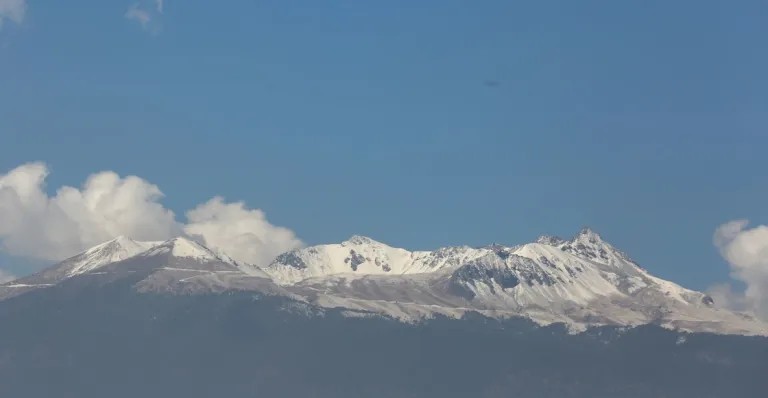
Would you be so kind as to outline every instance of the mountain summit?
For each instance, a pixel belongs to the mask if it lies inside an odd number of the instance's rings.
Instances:
[[[52,286],[69,278],[88,273],[93,272],[106,265],[124,260],[146,251],[163,242],[153,242],[137,241],[124,236],[120,236],[93,247],[40,272],[29,276],[20,278],[0,286],[0,299],[15,296],[32,290]]]
[[[591,229],[585,228],[569,240],[544,235],[532,243],[515,246],[494,245],[478,248],[463,246],[442,248],[431,251],[412,251],[393,247],[363,236],[354,236],[340,243],[307,247],[282,254],[266,267],[240,263],[191,239],[180,237],[163,242],[141,242],[119,237],[99,245],[41,272],[0,286],[0,300],[78,279],[78,285],[127,280],[139,294],[191,294],[249,291],[283,296],[319,308],[341,308],[352,314],[376,315],[411,322],[438,316],[461,318],[470,313],[478,313],[491,318],[525,318],[541,325],[561,323],[573,331],[582,331],[595,326],[634,326],[653,324],[676,330],[733,334],[768,335],[768,325],[749,316],[716,308],[711,297],[653,276]]]
[[[382,314],[408,321],[438,315],[461,318],[468,312],[476,312],[492,317],[524,317],[540,324],[563,323],[575,331],[601,325],[635,326],[652,323],[679,330],[745,334],[768,334],[768,325],[748,316],[716,308],[712,299],[706,295],[653,276],[591,229],[585,228],[569,240],[544,235],[532,243],[515,246],[494,245],[480,248],[463,246],[443,248],[432,251],[411,251],[392,247],[368,238],[356,236],[340,244],[319,245],[291,251],[280,256],[263,270],[278,284],[311,297],[320,305],[345,308]]]

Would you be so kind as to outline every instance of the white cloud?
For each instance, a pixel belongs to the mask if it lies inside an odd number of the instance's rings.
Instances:
[[[26,0],[0,0],[0,28],[3,24],[7,20],[11,21],[19,25],[23,20],[25,16],[27,7]]]
[[[0,284],[9,282],[15,280],[16,278],[15,276],[1,269],[0,270]]]
[[[161,17],[164,11],[164,0],[142,0],[131,5],[124,15],[126,19],[136,22],[145,30],[154,33],[158,33],[160,28],[159,18]]]
[[[48,169],[44,163],[30,163],[21,166],[0,177],[0,229],[3,250],[13,255],[51,260],[58,260],[77,253],[83,249],[120,235],[124,235],[143,240],[167,239],[182,230],[175,220],[173,212],[163,207],[158,201],[163,196],[158,187],[132,175],[122,178],[113,172],[106,171],[91,175],[80,189],[66,186],[59,189],[54,196],[49,197],[44,190]]]
[[[746,288],[741,298],[729,291],[731,302],[735,302],[737,306],[749,308],[758,316],[764,319],[768,319],[768,226],[762,225],[747,229],[748,220],[735,220],[722,225],[714,232],[714,242],[723,257],[730,264],[732,277],[744,283]]]
[[[730,283],[722,283],[711,286],[707,291],[707,294],[712,297],[716,306],[722,308],[738,311],[750,311],[752,310],[751,306],[747,302],[743,292],[735,290]]]
[[[236,260],[262,265],[284,251],[298,247],[302,244],[291,230],[270,224],[261,210],[247,208],[243,202],[227,203],[216,197],[188,212],[186,225],[176,220],[174,213],[160,203],[163,195],[158,187],[136,176],[122,177],[109,170],[90,175],[80,189],[64,185],[52,197],[45,192],[45,181],[49,171],[46,165],[40,162],[23,164],[0,177],[0,249],[12,255],[49,260],[61,260],[95,245],[121,235],[140,240],[165,240],[185,233],[198,238],[212,249],[221,250]]]
[[[256,209],[248,209],[243,202],[225,203],[221,197],[216,197],[186,213],[188,222],[184,229],[188,235],[200,238],[206,246],[222,250],[236,260],[258,265],[265,265],[281,253],[301,246],[302,243],[291,230],[273,225],[268,222],[263,211]]]

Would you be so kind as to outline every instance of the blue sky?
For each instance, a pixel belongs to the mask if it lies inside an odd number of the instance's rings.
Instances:
[[[147,26],[125,17],[133,2],[89,0],[76,4],[29,0],[22,21],[5,20],[0,30],[0,174],[29,161],[43,160],[50,166],[49,191],[63,185],[79,186],[89,174],[103,170],[139,176],[159,186],[166,196],[162,202],[179,215],[217,194],[264,210],[272,223],[290,228],[308,245],[341,240],[360,233],[397,246],[423,249],[456,244],[523,243],[543,234],[569,236],[588,224],[657,275],[699,290],[728,278],[728,268],[711,243],[716,226],[739,217],[767,223],[768,177],[765,158],[768,146],[768,54],[765,50],[768,10],[763,2],[666,1],[628,2],[508,1],[340,2],[285,1],[165,1],[161,14],[150,2],[138,5],[151,12]]]

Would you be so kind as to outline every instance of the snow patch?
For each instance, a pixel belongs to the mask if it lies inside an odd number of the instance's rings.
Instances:
[[[64,261],[65,275],[69,277],[89,272],[105,265],[124,260],[144,252],[161,243],[162,242],[145,242],[133,240],[124,236],[119,236],[111,240],[98,245],[89,249],[82,253]]]
[[[162,243],[143,253],[142,256],[152,256],[160,254],[169,254],[174,257],[192,259],[200,262],[213,261],[227,262],[212,251],[198,243],[183,237],[178,237]]]

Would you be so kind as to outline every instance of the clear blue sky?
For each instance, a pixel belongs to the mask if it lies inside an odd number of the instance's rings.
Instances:
[[[343,240],[353,234],[364,234],[396,246],[425,249],[454,244],[523,243],[545,233],[569,236],[588,224],[657,275],[699,289],[728,278],[728,269],[711,244],[712,231],[721,223],[743,217],[768,222],[768,7],[764,1],[481,1],[230,1],[224,2],[167,0],[150,33],[123,16],[131,1],[31,1],[22,25],[6,22],[0,30],[0,169],[4,172],[26,161],[43,160],[53,168],[48,186],[79,185],[89,173],[107,169],[140,176],[158,185],[168,197],[163,202],[179,214],[217,194],[264,209],[273,223],[291,228],[308,244]]]

